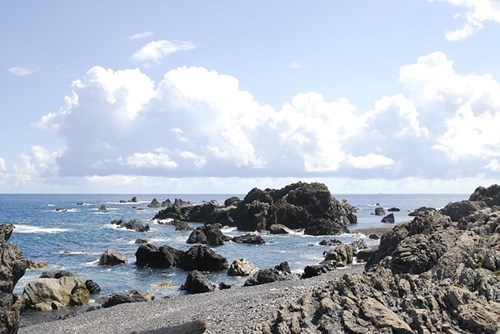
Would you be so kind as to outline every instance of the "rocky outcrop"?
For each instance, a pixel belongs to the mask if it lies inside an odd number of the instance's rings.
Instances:
[[[491,199],[488,204],[458,202],[449,206],[445,215],[434,210],[421,210],[411,222],[403,223],[382,236],[379,248],[371,257],[367,264],[365,273],[344,275],[340,280],[331,282],[298,300],[283,305],[262,328],[262,332],[277,333],[499,333],[498,321],[500,313],[500,211]],[[499,189],[496,185],[489,188],[478,188],[476,196],[480,202],[487,203],[477,193],[486,193],[490,188]],[[494,199],[500,191],[488,191],[488,198]],[[480,209],[472,212],[462,209],[473,206]],[[452,222],[457,215],[459,222]]]
[[[500,185],[494,184],[487,188],[481,186],[475,189],[474,193],[469,197],[469,201],[473,201],[478,202],[480,201],[485,202],[488,207],[500,206]]]
[[[26,260],[21,250],[15,245],[7,243],[14,229],[14,225],[10,225],[0,224],[0,333],[16,333],[19,325],[20,313],[20,306],[19,298],[13,294],[14,288],[18,281],[24,274],[27,268]]]
[[[154,296],[149,293],[143,293],[137,290],[131,290],[124,293],[120,293],[112,294],[102,305],[103,308],[107,308],[126,303],[149,302],[154,300]]]
[[[333,261],[336,267],[344,267],[348,265],[348,264],[352,264],[353,260],[354,253],[353,249],[350,245],[342,244],[325,253],[325,261]]]
[[[127,222],[126,222],[121,219],[117,219],[119,220],[115,220],[111,221],[111,224],[116,225],[120,228],[124,228],[132,230],[139,232],[146,232],[150,230],[150,228],[149,224],[145,224],[145,225],[141,222],[137,220],[131,220]]]
[[[207,244],[211,246],[218,246],[222,245],[227,241],[231,239],[231,238],[224,236],[220,229],[216,226],[211,224],[207,224],[202,227],[198,227],[191,233],[186,242],[189,244],[193,244],[197,243],[202,244]]]
[[[224,270],[228,268],[228,264],[226,259],[209,248],[205,246],[199,245],[192,246],[188,251],[184,251],[173,248],[169,246],[164,246],[158,247],[148,244],[146,245],[141,245],[136,252],[136,265],[141,267],[164,268],[178,267],[185,270],[216,271]]]
[[[204,274],[196,270],[194,270],[187,275],[185,283],[181,287],[181,289],[186,291],[191,294],[202,293],[210,292],[215,290],[215,287]]]
[[[442,213],[441,214],[449,216],[452,221],[457,222],[460,218],[465,217],[475,212],[480,209],[485,208],[486,206],[485,202],[479,201],[480,202],[464,200],[459,202],[453,202],[448,204],[438,212]]]
[[[228,276],[249,276],[257,271],[258,269],[255,265],[244,259],[240,259],[238,260],[234,260],[230,266],[228,270]]]
[[[126,264],[128,261],[126,257],[122,254],[118,252],[107,249],[101,256],[98,264],[102,266],[109,266],[122,264]]]
[[[251,231],[270,230],[272,225],[278,224],[291,229],[306,229],[306,234],[336,234],[348,231],[346,226],[357,222],[356,209],[344,201],[339,201],[332,197],[328,189],[324,184],[316,183],[305,183],[299,182],[287,186],[281,189],[267,189],[263,190],[255,188],[248,193],[242,201],[237,198],[231,198],[225,201],[224,206],[212,201],[197,205],[187,205],[183,203],[173,204],[158,212],[154,218],[159,219],[171,218],[208,224],[218,224],[232,226],[244,231]]]
[[[258,271],[245,281],[244,286],[251,286],[264,284],[279,281],[289,280],[299,278],[291,272],[288,262],[283,262],[273,268],[260,270]]]
[[[29,282],[25,287],[22,296],[26,307],[33,308],[42,311],[51,311],[49,310],[64,308],[70,306],[84,305],[88,303],[90,299],[90,293],[83,281],[73,276],[65,276],[58,278],[39,278]]]
[[[386,213],[383,207],[377,207],[376,209],[375,207],[374,213],[375,215],[380,216],[384,216]]]

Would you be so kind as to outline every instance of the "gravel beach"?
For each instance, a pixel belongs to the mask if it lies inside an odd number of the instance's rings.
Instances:
[[[345,268],[340,268],[323,275],[307,279],[278,282],[249,287],[241,287],[201,294],[188,295],[147,303],[122,304],[114,307],[82,313],[69,319],[53,321],[20,328],[19,334],[49,333],[54,334],[78,333],[83,334],[93,334],[145,332],[201,319],[207,321],[208,327],[205,333],[248,333],[271,314],[278,309],[279,305],[287,301],[296,300],[309,291],[328,282],[343,276],[344,274],[363,271],[363,265],[358,264]]]

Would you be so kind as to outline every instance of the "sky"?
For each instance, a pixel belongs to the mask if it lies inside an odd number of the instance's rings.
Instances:
[[[324,182],[333,193],[472,193],[477,186],[488,186],[500,180],[500,0],[289,0],[215,1],[47,0],[0,1],[0,193],[245,193],[254,187],[278,188],[295,181]]]

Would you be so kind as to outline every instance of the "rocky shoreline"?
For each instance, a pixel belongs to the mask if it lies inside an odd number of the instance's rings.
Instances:
[[[421,208],[412,212],[413,220],[397,225],[392,229],[359,231],[376,238],[381,236],[379,249],[363,250],[363,244],[339,245],[334,239],[324,242],[332,246],[321,263],[305,267],[302,279],[291,273],[286,262],[276,266],[251,273],[245,287],[216,291],[198,270],[214,270],[227,269],[228,265],[207,247],[198,244],[221,245],[225,239],[218,229],[218,221],[245,230],[284,230],[298,227],[308,229],[310,234],[334,234],[344,231],[355,222],[354,209],[349,204],[335,200],[323,185],[298,183],[279,190],[253,190],[241,201],[232,199],[221,208],[208,202],[198,207],[184,203],[169,204],[157,214],[157,220],[165,218],[204,221],[204,228],[193,231],[193,243],[198,243],[186,252],[163,246],[140,245],[138,250],[137,265],[163,267],[178,266],[192,271],[185,283],[185,289],[191,293],[212,292],[178,297],[151,303],[121,304],[111,308],[73,314],[70,308],[60,316],[70,319],[25,326],[19,332],[84,333],[97,332],[108,333],[168,333],[167,327],[183,324],[198,327],[198,332],[217,333],[363,333],[367,332],[388,333],[498,333],[497,320],[500,315],[500,188],[497,184],[487,188],[480,187],[465,201],[451,203],[439,211],[431,208]],[[351,265],[357,252],[359,261],[366,261],[366,265]],[[205,265],[215,258],[214,267]]]

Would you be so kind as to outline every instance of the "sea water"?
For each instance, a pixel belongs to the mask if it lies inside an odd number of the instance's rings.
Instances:
[[[188,273],[178,268],[164,269],[139,268],[135,264],[135,253],[139,246],[134,241],[138,238],[146,238],[154,245],[160,246],[165,245],[184,250],[190,247],[186,242],[190,231],[176,231],[173,226],[159,224],[151,219],[160,209],[146,207],[154,197],[160,201],[178,198],[198,204],[206,200],[216,200],[222,204],[226,198],[233,196],[244,197],[244,195],[115,195],[63,194],[54,195],[0,194],[0,223],[16,225],[10,241],[20,247],[27,259],[49,263],[49,268],[28,270],[15,287],[15,293],[20,294],[27,283],[45,271],[67,270],[84,280],[91,279],[102,287],[101,297],[133,289],[150,292],[157,297],[174,296],[183,293],[179,290]],[[270,268],[286,260],[294,272],[301,273],[305,266],[318,263],[323,259],[323,253],[330,247],[320,246],[319,242],[332,236],[308,236],[299,231],[288,235],[277,235],[263,234],[265,244],[259,245],[238,244],[230,242],[212,249],[227,258],[229,263],[236,259],[245,258],[260,268]],[[379,227],[388,225],[380,222],[382,217],[373,215],[375,207],[382,206],[387,210],[395,206],[401,210],[394,213],[397,224],[411,219],[407,213],[422,206],[440,208],[450,202],[468,199],[468,195],[424,195],[420,194],[402,195],[372,194],[359,195],[333,195],[338,199],[344,199],[357,208],[358,224],[349,226],[351,232],[333,237],[347,243],[363,238],[370,247],[378,242],[361,233],[356,233],[356,229]],[[128,264],[113,266],[98,266],[100,255],[108,249],[120,252],[128,258]],[[118,228],[110,222],[115,219],[131,220],[137,219],[150,226],[150,232],[139,232]],[[226,272],[209,273],[210,280],[216,284],[223,282],[240,287],[246,278],[228,277]],[[247,233],[238,231],[234,228],[225,228],[221,231],[227,236],[235,236]],[[106,211],[98,210],[101,203],[107,207]],[[193,229],[202,224],[189,222]],[[138,198],[138,202],[127,202],[134,196]]]

